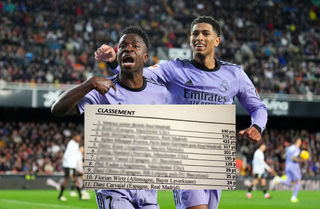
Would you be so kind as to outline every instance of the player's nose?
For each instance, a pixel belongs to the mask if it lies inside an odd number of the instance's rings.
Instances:
[[[203,40],[203,36],[204,37],[202,33],[199,33],[197,37],[196,36],[196,40],[201,40],[199,41]]]
[[[133,46],[130,44],[128,44],[125,49],[125,51],[133,52]]]

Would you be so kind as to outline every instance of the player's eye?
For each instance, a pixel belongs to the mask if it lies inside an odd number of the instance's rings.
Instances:
[[[139,45],[138,44],[134,44],[133,47],[135,48],[139,48]]]
[[[119,47],[120,48],[124,48],[126,46],[124,44],[120,44]]]

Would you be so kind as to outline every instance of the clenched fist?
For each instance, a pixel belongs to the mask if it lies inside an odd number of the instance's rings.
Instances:
[[[257,129],[253,126],[252,126],[247,129],[243,130],[239,132],[240,135],[244,135],[255,141],[259,141],[261,139],[261,135]]]
[[[104,46],[103,44],[100,48],[99,47],[95,53],[95,59],[98,61],[110,62],[110,63],[114,61],[116,58],[116,54],[113,48],[110,46],[104,44]]]

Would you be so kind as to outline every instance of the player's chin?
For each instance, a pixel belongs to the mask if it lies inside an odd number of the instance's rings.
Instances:
[[[127,66],[123,66],[121,70],[122,70],[123,73],[132,73],[136,71],[136,67],[134,66],[129,66],[131,67]]]
[[[205,54],[206,54],[204,50],[198,50],[194,49],[193,52],[195,55],[205,56]]]

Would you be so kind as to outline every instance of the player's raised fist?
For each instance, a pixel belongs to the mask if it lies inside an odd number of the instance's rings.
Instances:
[[[114,49],[110,46],[104,44],[104,46],[103,44],[100,48],[99,47],[95,53],[95,59],[98,61],[113,62],[116,58],[116,54]]]
[[[261,135],[257,129],[253,126],[250,127],[239,132],[240,135],[244,135],[255,141],[259,141],[261,139]]]

